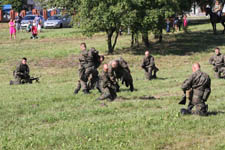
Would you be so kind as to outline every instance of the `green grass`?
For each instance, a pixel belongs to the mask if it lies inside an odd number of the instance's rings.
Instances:
[[[26,33],[18,33],[16,40],[9,41],[7,24],[0,24],[0,137],[0,149],[4,150],[37,149],[43,150],[56,149],[77,150],[84,149],[99,150],[101,149],[114,150],[122,149],[131,150],[186,149],[225,150],[225,121],[224,117],[225,113],[225,97],[224,90],[225,80],[220,80],[215,78],[211,67],[208,63],[208,59],[213,53],[213,48],[220,47],[222,52],[225,53],[225,39],[224,35],[213,35],[211,24],[197,25],[190,26],[188,35],[182,32],[166,35],[162,44],[151,42],[151,50],[156,59],[156,63],[160,70],[158,74],[159,80],[145,81],[144,72],[140,67],[145,48],[129,48],[130,42],[130,36],[124,35],[119,38],[115,55],[105,57],[107,62],[114,58],[121,56],[125,58],[128,62],[134,79],[135,92],[131,93],[122,86],[117,100],[113,102],[101,101],[101,102],[94,100],[99,97],[99,93],[95,90],[88,96],[81,93],[77,95],[73,95],[73,91],[76,85],[78,78],[78,62],[77,57],[79,53],[79,43],[86,42],[89,48],[94,47],[99,50],[103,54],[107,52],[107,47],[105,35],[100,33],[91,38],[87,38],[81,35],[80,29],[74,29],[46,30],[38,36],[41,38],[37,40],[29,40],[30,34]],[[177,104],[182,96],[182,92],[180,88],[182,83],[191,73],[191,64],[194,62],[200,62],[203,71],[208,73],[212,79],[212,93],[208,100],[209,110],[212,114],[208,117],[190,116],[180,116],[179,111],[182,106]],[[32,75],[41,76],[40,84],[25,85],[17,86],[9,86],[9,80],[13,79],[12,72],[22,57],[27,57],[30,65]],[[156,99],[146,100],[140,99],[144,96],[152,96]],[[221,33],[222,28],[219,24],[218,29]]]

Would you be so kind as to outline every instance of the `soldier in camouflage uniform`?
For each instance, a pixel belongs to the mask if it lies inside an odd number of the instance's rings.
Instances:
[[[154,78],[156,78],[156,72],[160,70],[155,66],[155,64],[154,57],[150,55],[149,51],[146,51],[145,54],[145,56],[142,63],[141,67],[145,70],[145,74],[147,79],[150,80]]]
[[[15,85],[19,84],[32,83],[31,79],[30,81],[30,76],[29,74],[30,70],[28,65],[27,64],[27,59],[25,58],[23,58],[21,63],[16,69],[13,73],[14,77],[15,77],[15,81],[10,81],[10,85]]]
[[[109,62],[108,66],[109,70],[108,70],[110,78],[114,83],[117,83],[117,93],[119,90],[119,86],[117,81],[119,78],[122,82],[122,84],[125,83],[126,87],[129,87],[130,85],[130,90],[132,93],[134,89],[133,84],[133,79],[131,75],[130,70],[126,61],[121,57],[118,59],[116,59],[110,62]]]
[[[92,59],[94,63],[95,68],[94,75],[93,72],[90,76],[88,84],[88,88],[89,90],[94,89],[95,86],[100,92],[99,81],[99,74],[98,69],[101,64],[104,60],[104,56],[100,55],[99,55],[98,51],[94,48],[91,48],[90,50],[92,54],[93,59]]]
[[[193,73],[187,80],[185,80],[182,86],[182,90],[185,92],[189,90],[191,90],[189,98],[190,101],[187,109],[181,109],[181,113],[184,114],[192,114],[203,115],[207,115],[208,107],[205,103],[207,100],[211,92],[211,80],[209,76],[205,73],[200,70],[200,65],[199,63],[195,63],[192,67]],[[197,109],[194,111],[192,110],[194,106]]]
[[[77,88],[75,89],[74,93],[77,94],[81,88],[82,86],[84,94],[88,94],[91,87],[88,87],[96,83],[98,80],[98,72],[96,66],[98,65],[98,61],[96,64],[96,59],[100,57],[95,49],[88,50],[86,49],[86,45],[85,43],[81,43],[80,47],[82,51],[79,58],[79,75],[80,79],[78,82]],[[88,82],[90,82],[90,85],[88,85]]]
[[[214,66],[213,70],[215,71],[215,74],[217,78],[225,78],[225,55],[224,55],[220,53],[220,49],[218,48],[216,48],[215,51],[215,55],[213,56],[209,59],[209,63]]]
[[[102,93],[102,95],[96,100],[100,100],[109,99],[112,101],[117,97],[116,91],[116,87],[115,83],[111,80],[108,72],[108,65],[106,64],[104,64],[102,75],[100,77],[100,86]]]

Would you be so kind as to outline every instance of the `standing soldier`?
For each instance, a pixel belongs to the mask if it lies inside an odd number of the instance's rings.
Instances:
[[[100,90],[99,87],[98,83],[99,79],[99,74],[98,69],[101,64],[104,60],[104,56],[100,56],[98,51],[94,48],[91,48],[89,52],[90,52],[91,56],[91,60],[89,60],[94,62],[95,71],[92,71],[94,72],[90,75],[88,85],[88,89],[90,90],[94,88],[95,87],[99,90]]]
[[[85,67],[87,63],[88,51],[86,48],[86,43],[81,43],[80,46],[81,52],[79,58],[79,78],[77,87],[74,92],[74,94],[77,94],[81,88],[82,86],[84,94],[88,94],[89,92],[87,86],[87,81],[88,81],[87,77],[85,73],[85,68],[87,67]]]
[[[119,79],[122,81],[122,85],[124,82],[127,88],[128,87],[130,86],[130,90],[132,93],[134,89],[133,84],[133,79],[131,75],[130,70],[126,61],[121,57],[118,59],[116,59],[110,62],[109,61],[108,67],[109,69],[108,70],[110,78],[113,82],[117,83],[117,93],[119,90],[119,86],[117,82],[118,78]]]
[[[224,78],[225,76],[225,55],[224,55],[220,53],[220,49],[218,48],[216,48],[215,51],[215,55],[213,56],[209,59],[209,63],[214,66],[213,70],[215,71],[215,76],[218,78]],[[221,75],[222,74],[224,75]]]
[[[156,72],[160,70],[155,66],[155,64],[154,57],[150,55],[149,51],[146,51],[145,54],[145,58],[144,56],[143,62],[141,66],[145,71],[146,78],[149,80],[154,79],[152,78],[157,78],[156,76]]]
[[[16,69],[13,73],[14,77],[15,77],[15,81],[10,81],[10,85],[14,85],[28,83],[32,83],[31,79],[30,81],[30,76],[29,74],[30,70],[28,65],[27,64],[27,60],[24,56],[24,58],[22,58],[22,62],[21,63]]]
[[[80,47],[82,52],[81,53],[79,59],[79,75],[80,79],[78,82],[77,88],[75,89],[74,94],[77,94],[81,88],[82,86],[84,94],[88,94],[89,92],[89,91],[98,80],[98,74],[97,67],[99,67],[99,61],[102,60],[98,54],[98,53],[99,52],[92,48],[91,50],[87,50],[86,48],[86,44],[85,43],[81,43]],[[88,83],[89,81],[89,85]],[[97,59],[99,60],[96,60]]]
[[[211,92],[211,81],[210,76],[200,70],[200,65],[199,63],[195,63],[192,67],[193,74],[186,80],[184,82],[182,86],[182,90],[183,90],[185,94],[189,89],[190,94],[189,99],[190,101],[187,109],[181,109],[181,114],[191,114],[204,115],[202,116],[207,115],[208,107],[205,103],[207,100]],[[194,106],[197,109],[194,111],[192,110]],[[183,103],[184,104],[187,102]]]
[[[116,91],[116,87],[115,83],[111,80],[109,75],[108,72],[108,65],[106,64],[104,64],[102,75],[100,77],[100,88],[102,92],[102,95],[96,100],[100,100],[109,99],[112,101],[117,97]]]

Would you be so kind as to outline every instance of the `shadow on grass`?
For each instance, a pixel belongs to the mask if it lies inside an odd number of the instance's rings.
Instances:
[[[214,116],[220,114],[225,114],[225,112],[219,111],[211,111],[213,112],[208,112],[208,116]]]
[[[186,33],[172,34],[168,34],[164,35],[163,40],[161,43],[157,42],[153,43],[151,43],[150,49],[152,54],[167,55],[178,55],[182,56],[187,55],[191,55],[194,53],[199,52],[203,52],[212,51],[215,47],[224,46],[225,46],[225,36],[222,34],[214,35],[212,31],[213,30],[204,30],[202,31]],[[139,47],[125,48],[120,50],[116,50],[115,53],[119,54],[124,53],[131,53],[135,55],[144,55],[144,53],[146,49],[147,48],[142,45],[138,46]],[[218,33],[220,32],[219,30]]]
[[[123,101],[128,100],[156,100],[157,98],[153,96],[149,96],[143,95],[145,96],[139,96],[141,97],[136,96],[128,98],[127,97],[119,96],[116,98],[116,101],[123,100]]]

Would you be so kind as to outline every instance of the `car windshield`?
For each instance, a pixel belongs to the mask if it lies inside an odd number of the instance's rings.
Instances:
[[[34,20],[35,18],[35,16],[26,16],[22,19],[25,20]]]
[[[49,20],[61,20],[61,17],[59,16],[52,16],[47,19]]]

